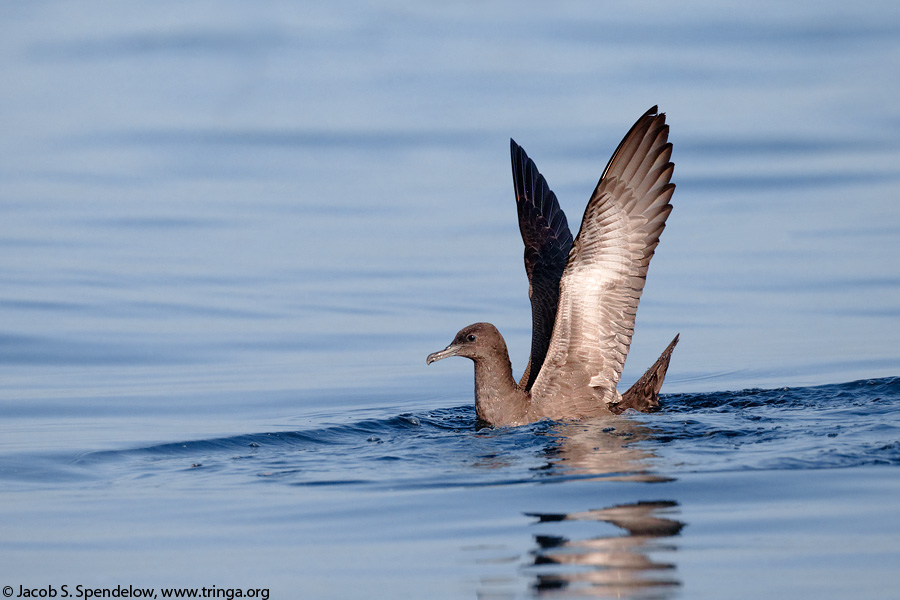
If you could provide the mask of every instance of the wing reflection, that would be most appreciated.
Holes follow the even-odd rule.
[[[591,521],[608,523],[622,530],[615,534],[573,540],[568,537],[543,534],[535,535],[537,547],[533,552],[536,572],[533,587],[539,593],[565,589],[567,593],[599,597],[663,599],[671,597],[680,582],[676,575],[674,564],[655,560],[650,554],[676,551],[676,545],[661,541],[679,534],[685,524],[667,516],[677,511],[678,504],[671,501],[658,501],[616,505],[607,508],[567,514],[529,514],[538,519],[537,523],[569,521]]]

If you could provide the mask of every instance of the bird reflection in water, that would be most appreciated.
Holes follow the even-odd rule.
[[[584,476],[595,475],[606,481],[615,480],[639,481],[653,483],[671,481],[671,478],[661,476],[652,472],[655,453],[639,444],[651,438],[654,432],[652,428],[624,417],[611,416],[602,420],[560,423],[554,424],[549,433],[554,439],[554,443],[546,446],[547,470],[554,475],[575,475]]]
[[[568,521],[591,521],[609,523],[621,529],[620,533],[574,540],[567,537],[543,534],[535,536],[536,546],[534,562],[536,570],[534,588],[538,593],[564,589],[568,592],[599,597],[661,599],[670,597],[672,592],[680,583],[674,571],[674,564],[657,561],[650,557],[650,553],[675,551],[676,547],[663,539],[678,535],[685,524],[667,516],[677,511],[677,503],[670,501],[645,502],[644,501],[577,513],[561,514],[530,514],[541,523]],[[572,566],[584,568],[572,570]]]
[[[543,530],[534,536],[536,547],[533,551],[533,589],[540,594],[562,592],[566,595],[579,595],[610,598],[663,599],[672,597],[680,584],[673,563],[651,559],[651,554],[675,552],[676,548],[670,539],[679,534],[685,524],[672,516],[678,513],[678,503],[670,499],[617,504],[609,507],[568,513],[526,513],[536,519],[534,526]],[[653,433],[651,429],[623,418],[591,424],[579,423],[562,424],[555,428],[557,443],[548,452],[551,471],[580,475],[596,475],[604,481],[637,481],[651,483],[672,481],[651,472],[653,453],[636,444]],[[589,522],[613,525],[617,530],[596,536],[598,526],[587,526]],[[583,522],[586,526],[581,527],[563,522]]]

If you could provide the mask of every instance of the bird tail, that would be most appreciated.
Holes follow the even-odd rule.
[[[623,395],[619,402],[609,404],[610,410],[615,414],[620,414],[630,407],[641,412],[654,412],[659,410],[659,392],[663,384],[672,353],[679,340],[679,335],[676,335],[654,364],[646,371],[644,375],[631,386]]]

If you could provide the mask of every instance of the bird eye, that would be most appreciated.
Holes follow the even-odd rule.
[[[466,339],[470,342],[474,342],[476,340],[476,336],[473,334],[469,334]]]

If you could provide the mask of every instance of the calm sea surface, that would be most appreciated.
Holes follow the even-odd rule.
[[[73,2],[49,1],[0,3],[0,585],[5,593],[77,598],[81,591],[188,588],[210,597],[335,598],[506,598],[590,596],[634,599],[807,598],[896,598],[900,584],[900,79],[900,3],[821,3],[498,3]],[[664,412],[589,423],[475,431],[471,362],[456,359],[426,367],[424,359],[467,323],[490,320],[505,334],[517,373],[525,366],[530,338],[530,312],[507,153],[510,136],[525,147],[555,190],[574,230],[606,160],[633,121],[654,103],[669,116],[678,190],[644,293],[624,383],[635,380],[677,332],[682,335],[666,380]]]

